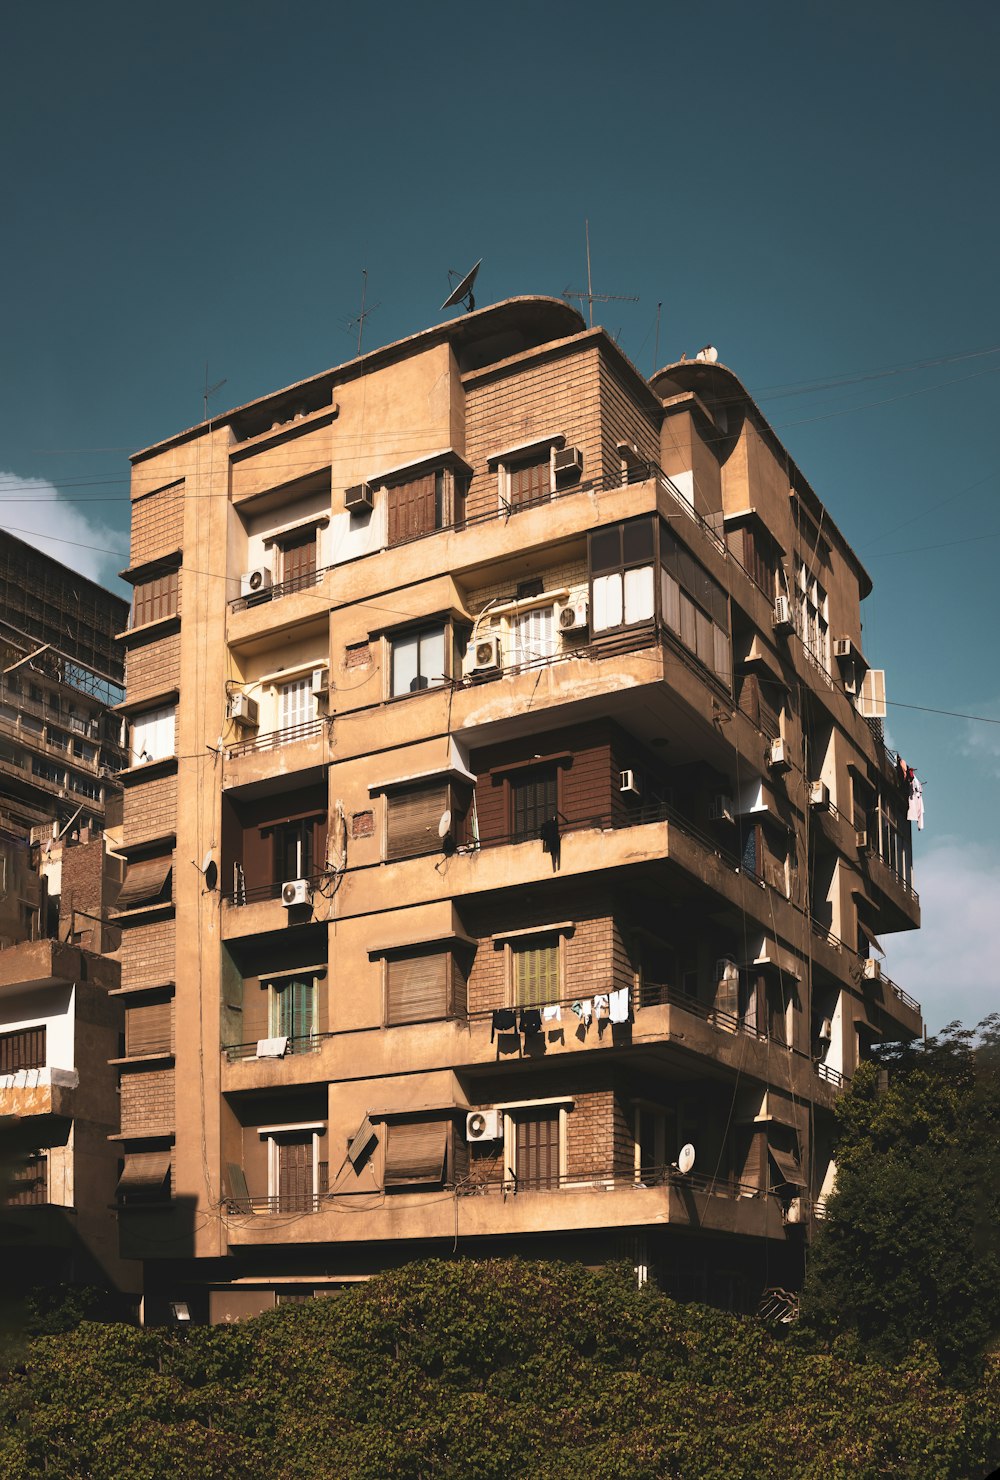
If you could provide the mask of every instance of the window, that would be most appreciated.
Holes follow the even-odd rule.
[[[155,710],[150,710],[135,716],[132,722],[132,764],[137,765],[174,756],[176,750],[175,733],[175,706],[171,704]]]
[[[392,955],[385,960],[385,1022],[388,1027],[424,1021],[438,1020],[465,1012],[466,983],[464,975],[453,951],[433,948]]]
[[[298,1213],[315,1211],[320,1197],[327,1191],[328,1163],[320,1158],[320,1139],[324,1129],[320,1125],[261,1128],[258,1133],[268,1139],[268,1182],[270,1207],[272,1211]]]
[[[310,723],[316,719],[315,697],[312,690],[312,681],[311,674],[277,686],[278,708],[278,731],[297,731],[299,727]]]
[[[728,598],[723,590],[674,536],[672,529],[660,522],[660,573],[662,618],[664,623],[691,653],[728,688],[731,684],[731,662],[729,632]]]
[[[518,1191],[558,1188],[560,1173],[560,1111],[557,1106],[518,1114],[514,1121],[514,1169]]]
[[[131,909],[170,901],[171,895],[169,887],[172,869],[172,854],[159,857],[133,861],[128,865],[126,875],[116,902],[116,907],[120,910]]]
[[[173,568],[137,585],[133,592],[132,623],[134,627],[176,616],[178,604],[179,571]]]
[[[735,532],[732,548],[752,579],[769,599],[773,599],[775,592],[775,579],[778,561],[776,547],[772,539],[763,531],[750,524]]]
[[[509,642],[507,668],[513,668],[551,660],[557,648],[553,605],[547,605],[512,614],[508,620],[508,638]]]
[[[411,857],[440,850],[442,841],[438,829],[445,812],[451,810],[452,794],[448,781],[440,780],[435,783],[391,792],[386,796],[386,836],[385,859],[389,861]]]
[[[544,453],[537,451],[503,464],[503,482],[506,486],[505,501],[513,512],[548,501],[551,495],[551,455],[547,448]]]
[[[304,973],[300,976],[270,981],[269,986],[271,1036],[296,1039],[313,1037],[317,1030],[317,997],[315,976]]]
[[[389,640],[390,652],[390,696],[395,697],[443,684],[447,677],[446,652],[446,628],[443,623],[395,635]]]
[[[655,617],[654,553],[655,527],[651,517],[593,532],[590,536],[591,602],[591,626],[594,633],[651,620]]]
[[[519,1007],[537,1007],[559,1001],[561,996],[560,971],[560,945],[558,935],[534,937],[512,943],[511,949],[513,1006]]]
[[[426,1187],[440,1187],[446,1174],[448,1146],[451,1127],[447,1121],[438,1120],[425,1122],[391,1122],[386,1127],[386,1143],[384,1169],[384,1184],[385,1188]]]
[[[14,1074],[22,1070],[44,1068],[46,1064],[46,1029],[45,1024],[11,1032],[0,1034],[0,1075]]]
[[[634,1168],[637,1181],[646,1182],[662,1177],[668,1161],[674,1160],[676,1135],[674,1111],[643,1103],[634,1107]]]
[[[510,801],[510,838],[515,842],[539,839],[543,824],[558,818],[558,768],[553,765],[519,774],[515,773],[508,781]]]
[[[805,563],[799,563],[797,581],[799,594],[800,635],[807,651],[824,671],[831,673],[831,663],[828,598],[824,588],[808,571]]]
[[[314,525],[305,529],[292,532],[278,540],[281,559],[281,582],[286,591],[294,591],[314,583],[317,565],[317,533]]]
[[[314,852],[316,824],[323,819],[305,818],[279,824],[274,830],[275,862],[275,878],[281,881],[294,880],[312,877],[315,863]]]

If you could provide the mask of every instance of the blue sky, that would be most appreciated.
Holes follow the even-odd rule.
[[[589,217],[595,290],[640,298],[601,306],[599,318],[647,375],[654,367],[656,303],[662,303],[659,363],[712,342],[749,387],[871,571],[877,589],[865,605],[865,652],[887,670],[891,739],[924,778],[928,825],[915,844],[925,930],[888,942],[890,974],[923,1001],[930,1028],[1000,1007],[1000,849],[994,815],[1000,796],[1000,725],[921,712],[917,705],[1000,720],[993,570],[1000,548],[992,436],[1000,375],[1000,311],[995,283],[997,113],[995,79],[1000,10],[988,3],[778,3],[457,6],[221,3],[154,7],[108,1],[15,6],[6,17],[0,81],[4,195],[0,518],[70,564],[109,580],[127,548],[127,454],[200,419],[206,362],[219,411],[352,356],[363,266],[369,273],[369,348],[440,319],[448,272],[484,258],[477,301],[585,286],[584,220]]]

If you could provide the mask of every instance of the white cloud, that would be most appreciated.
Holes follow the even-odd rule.
[[[997,720],[996,724],[968,721],[966,728],[966,734],[961,742],[961,753],[974,763],[981,766],[995,779],[1000,779],[1000,702],[993,700],[975,706],[975,713]]]
[[[128,535],[105,524],[101,519],[90,517],[85,505],[69,503],[54,485],[45,479],[22,477],[14,473],[0,471],[0,511],[3,527],[12,534],[75,571],[117,591],[120,585],[114,578],[127,561]]]
[[[922,924],[920,931],[884,937],[888,973],[900,986],[921,1002],[928,1031],[933,1032],[956,1018],[971,1027],[991,1011],[1000,1010],[1000,848],[944,836],[922,851],[914,874],[921,900]]]

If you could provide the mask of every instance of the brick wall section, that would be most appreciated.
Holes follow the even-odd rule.
[[[467,919],[467,929],[480,940],[467,984],[469,1013],[486,1012],[507,1005],[510,995],[504,945],[490,938],[508,927],[519,930],[567,919],[567,914],[554,913],[551,904],[513,904],[485,908],[475,921]],[[613,964],[613,929],[606,902],[595,899],[589,901],[579,900],[572,913],[576,929],[562,938],[563,966],[563,998],[589,997],[610,987]]]
[[[131,564],[137,566],[175,553],[181,548],[182,536],[184,483],[182,481],[132,501]]]
[[[528,442],[534,437],[564,434],[567,446],[576,446],[583,452],[583,481],[601,478],[600,391],[597,348],[588,346],[567,354],[556,354],[466,386],[466,457],[474,469],[467,500],[468,516],[498,512],[496,471],[487,467],[487,458],[508,447]]]
[[[129,703],[140,702],[144,699],[179,687],[180,677],[180,633],[175,633],[170,636],[130,649],[126,655],[126,683]]]
[[[600,365],[601,453],[605,481],[615,485],[620,479],[621,459],[616,444],[621,441],[635,444],[643,460],[659,463],[660,456],[659,420],[653,407],[647,409],[637,400],[608,360],[602,357]],[[596,477],[596,470],[585,470],[585,476]]]
[[[587,587],[588,575],[586,559],[551,566],[537,573],[542,580],[546,591]],[[491,601],[506,602],[516,600],[517,578],[512,578],[502,582],[496,582],[473,589],[466,597],[466,606],[471,613],[478,613]],[[481,631],[488,630],[485,623]]]
[[[123,832],[125,844],[130,846],[146,840],[162,837],[175,831],[177,811],[177,775],[166,775],[138,782],[124,792],[124,819]]]
[[[94,841],[64,847],[62,855],[59,938],[68,941],[73,935],[83,948],[98,952],[116,950],[120,942],[120,933],[115,929],[101,926],[100,921],[113,906],[120,886],[123,864],[117,858],[105,856],[105,846],[102,838]]]
[[[166,1133],[174,1129],[175,1114],[174,1105],[174,1069],[123,1072],[121,1078],[121,1133],[134,1136],[144,1134]]]
[[[612,1147],[614,1106],[611,1088],[602,1089],[577,1094],[567,1120],[567,1177],[581,1177],[610,1172],[612,1165]]]
[[[157,986],[175,979],[175,951],[176,923],[173,917],[130,928],[122,931],[122,986],[130,988]]]

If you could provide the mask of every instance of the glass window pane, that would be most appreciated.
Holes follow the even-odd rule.
[[[590,539],[590,556],[592,572],[604,572],[618,568],[621,563],[620,531],[618,526],[592,532]]]
[[[680,628],[680,589],[674,577],[668,573],[666,569],[661,568],[661,593],[663,621],[669,629],[679,634]]]
[[[652,619],[655,613],[654,578],[654,570],[652,565],[626,571],[624,579],[624,619],[627,624]]]
[[[680,595],[680,615],[681,619],[680,632],[682,642],[692,651],[696,651],[696,608],[688,596],[682,591]]]
[[[654,554],[654,525],[652,517],[626,523],[622,528],[623,561],[626,565],[652,561]]]
[[[393,696],[409,693],[417,687],[419,669],[418,662],[420,639],[417,633],[408,633],[395,638],[392,643],[392,673],[391,692]]]
[[[728,688],[731,684],[731,674],[730,645],[728,636],[717,627],[713,627],[714,655],[714,669],[718,677]]]
[[[422,632],[419,638],[419,675],[421,680],[420,687],[425,687],[442,683],[445,677],[445,637],[443,628]]]
[[[700,661],[708,668],[712,668],[714,664],[714,656],[713,627],[708,617],[700,611],[696,611],[696,654]]]
[[[620,625],[622,620],[622,577],[620,573],[597,577],[593,580],[594,606],[592,625],[595,632]]]

